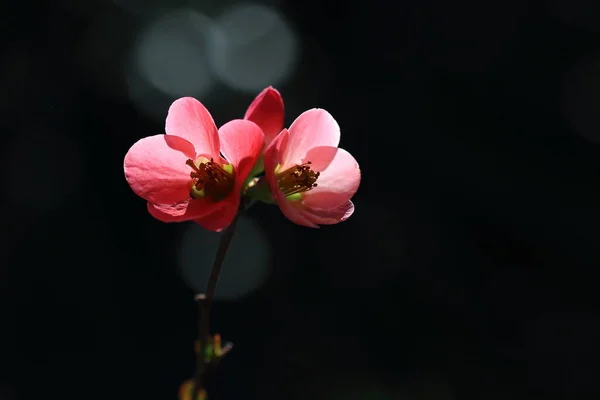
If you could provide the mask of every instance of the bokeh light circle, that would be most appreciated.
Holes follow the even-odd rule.
[[[242,297],[257,289],[267,277],[271,260],[271,247],[268,239],[264,232],[257,223],[250,219],[242,216],[239,221],[236,232],[227,254],[220,277],[215,298],[223,300],[234,300]],[[184,278],[190,287],[197,293],[202,293],[205,289],[212,265],[215,253],[219,244],[221,234],[208,231],[196,224],[191,223],[183,235],[179,249],[179,264]]]
[[[214,81],[208,66],[207,53],[207,39],[213,22],[206,16],[189,9],[182,9],[174,11],[155,20],[142,32],[134,52],[134,70],[145,81],[163,93],[175,97],[192,96],[201,98],[207,94],[213,85]]]
[[[240,4],[231,8],[215,20],[209,42],[209,54],[210,64],[213,72],[225,85],[242,92],[254,93],[269,85],[280,85],[286,81],[294,71],[298,57],[299,42],[295,33],[277,10],[260,4]]]

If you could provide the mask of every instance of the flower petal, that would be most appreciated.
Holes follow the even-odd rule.
[[[265,170],[267,177],[269,176],[269,171],[274,177],[274,170],[277,165],[282,163],[282,150],[286,147],[289,140],[289,132],[287,129],[283,129],[281,133],[269,144],[267,146],[263,159]]]
[[[274,194],[280,191],[275,174],[275,169],[281,162],[281,158],[282,148],[285,147],[289,139],[289,133],[285,128],[266,148],[263,159],[265,170],[265,174],[271,190]]]
[[[322,109],[311,109],[301,114],[292,124],[289,129],[289,140],[282,153],[283,168],[287,168],[295,164],[301,164],[306,155],[312,148],[322,146],[337,147],[340,139],[340,130],[339,126],[333,117],[326,111]]]
[[[282,131],[284,123],[284,105],[283,100],[279,92],[270,85],[260,93],[253,101],[247,109],[244,119],[254,122],[261,128],[265,136],[265,147]]]
[[[206,199],[189,199],[171,204],[155,204],[148,201],[147,206],[148,212],[155,218],[163,222],[180,222],[197,219],[218,211],[222,206],[222,204],[218,202],[212,202]]]
[[[302,216],[310,221],[320,225],[330,225],[345,221],[354,213],[354,204],[350,201],[348,201],[334,208],[328,209],[307,208],[302,211]]]
[[[208,157],[218,159],[220,147],[217,128],[212,117],[204,105],[197,100],[191,97],[185,97],[177,100],[170,106],[166,120],[165,132],[169,135],[173,135],[181,137],[187,140],[194,145],[197,155],[202,155]]]
[[[146,200],[156,203],[174,203],[188,198],[191,185],[190,169],[186,164],[186,160],[195,157],[193,145],[185,139],[176,136],[162,135],[156,135],[141,139],[130,148],[124,159],[124,171],[127,182],[135,193]]]
[[[211,231],[220,232],[229,226],[233,221],[240,205],[240,196],[238,191],[235,191],[227,197],[227,198],[220,202],[220,208],[216,211],[212,213],[204,215],[198,218],[194,219],[194,221],[206,229]]]
[[[221,147],[221,151],[223,155],[228,161],[234,165],[236,182],[244,182],[260,155],[262,151],[264,143],[264,134],[258,125],[250,121],[238,119],[228,122],[219,129]]]
[[[274,198],[283,214],[287,218],[291,221],[299,225],[314,228],[320,228],[315,223],[307,218],[299,207],[295,207],[293,202],[289,200],[285,197],[281,191],[277,190]],[[297,204],[301,207],[300,203]]]
[[[301,215],[300,210],[296,209],[280,190],[275,174],[275,167],[281,162],[280,157],[281,157],[280,150],[288,142],[288,131],[284,129],[267,147],[264,157],[265,175],[269,184],[274,199],[282,212],[288,219],[297,224],[318,229],[319,227]]]
[[[307,158],[310,158],[313,164],[310,166],[321,173],[316,182],[318,186],[305,193],[303,202],[307,207],[325,209],[330,209],[345,203],[356,193],[360,184],[361,176],[359,165],[352,155],[345,150],[340,148],[333,152],[331,147],[316,147],[307,153]]]

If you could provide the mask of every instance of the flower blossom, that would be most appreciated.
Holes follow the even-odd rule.
[[[254,122],[262,129],[265,136],[265,147],[284,129],[284,107],[283,100],[279,92],[270,85],[262,91],[253,101],[248,108],[243,119]]]
[[[142,138],[131,147],[124,158],[124,169],[126,180],[134,192],[147,201],[147,209],[152,216],[163,222],[178,222],[191,220],[212,231],[221,231],[232,222],[238,210],[243,183],[259,157],[264,145],[264,136],[260,128],[253,122],[239,119],[228,122],[218,130],[208,110],[197,99],[186,97],[175,101],[169,109],[166,121],[165,134]]]
[[[288,129],[284,129],[267,147],[264,157],[265,174],[275,201],[285,216],[293,222],[304,226],[316,228],[323,224],[334,224],[344,221],[352,215],[354,208],[351,198],[359,187],[361,176],[358,163],[350,153],[338,147],[340,136],[340,129],[334,118],[324,109],[311,109],[301,114]]]

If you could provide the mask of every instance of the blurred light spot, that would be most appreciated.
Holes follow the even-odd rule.
[[[267,276],[271,257],[271,248],[267,237],[257,224],[250,219],[241,216],[236,233],[227,255],[219,281],[216,293],[216,299],[235,300],[258,288]],[[190,286],[198,293],[204,292],[212,265],[213,259],[219,243],[221,234],[208,231],[196,224],[191,224],[183,236],[180,251],[180,265],[184,277]]]
[[[269,85],[280,85],[287,80],[295,68],[298,56],[298,39],[288,24],[276,10],[263,5],[255,4],[245,4],[235,6],[219,17],[210,37],[210,63],[214,73],[228,86],[236,90],[254,93]]]
[[[598,111],[600,108],[600,59],[587,61],[576,66],[568,73],[564,81],[563,100],[564,112],[569,121],[576,133],[593,142],[600,143],[600,114]]]
[[[80,184],[83,173],[82,156],[83,152],[73,141],[59,133],[38,128],[14,136],[16,140],[5,150],[7,154],[1,159],[4,164],[2,170],[4,174],[2,181],[8,200],[17,206],[40,210],[48,210],[69,201],[71,194],[76,190],[81,190]]]
[[[546,4],[550,12],[556,17],[566,24],[573,25],[577,27],[592,30],[598,30],[600,27],[600,3],[596,0],[546,0]]]
[[[133,54],[133,73],[140,77],[147,83],[165,94],[174,97],[190,96],[201,98],[207,95],[214,82],[207,64],[206,53],[206,39],[212,23],[208,17],[191,10],[177,10],[152,22],[142,33]]]

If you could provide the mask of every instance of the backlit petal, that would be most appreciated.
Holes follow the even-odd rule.
[[[130,148],[124,159],[124,171],[127,182],[135,193],[146,200],[156,203],[174,203],[188,198],[191,185],[190,169],[186,164],[187,159],[193,159],[195,155],[193,145],[185,139],[176,136],[162,135],[156,135],[141,139]]]
[[[295,164],[301,164],[306,155],[312,148],[322,146],[337,147],[340,140],[340,130],[339,126],[333,117],[326,111],[322,109],[311,109],[301,114],[292,124],[289,128],[289,140],[284,148],[282,148],[282,155],[283,167],[287,168]]]
[[[318,228],[320,227],[310,220],[303,215],[302,209],[302,204],[298,203],[297,205],[292,201],[288,200],[285,196],[281,191],[277,189],[274,194],[274,198],[284,216],[288,218],[291,221],[299,225],[314,228]]]
[[[284,122],[284,105],[283,100],[279,92],[270,85],[258,95],[250,105],[243,119],[249,120],[257,124],[262,130],[265,136],[265,147],[282,131]]]
[[[310,166],[315,168],[320,174],[316,182],[318,186],[305,193],[303,202],[306,206],[324,209],[330,209],[345,203],[356,193],[360,184],[361,176],[359,165],[352,155],[345,150],[340,148],[333,152],[331,147],[318,147],[311,150],[307,156],[314,163]]]
[[[275,174],[275,169],[281,162],[281,149],[288,141],[289,133],[285,128],[267,147],[263,158],[266,178],[273,193],[279,191],[279,188]]]
[[[218,211],[222,207],[221,203],[212,202],[206,199],[189,199],[171,204],[155,204],[148,202],[147,205],[148,212],[155,218],[163,222],[181,222],[196,219]]]
[[[221,148],[221,152],[226,159],[235,166],[235,179],[239,182],[244,182],[261,153],[264,145],[264,135],[259,126],[250,121],[238,119],[228,122],[219,129]]]
[[[207,157],[218,159],[220,148],[218,131],[216,126],[212,117],[204,105],[197,100],[191,97],[185,97],[177,100],[170,106],[166,120],[165,132],[169,135],[173,135],[181,137],[193,144],[197,155],[202,155]]]
[[[233,221],[240,205],[240,197],[239,192],[234,192],[221,202],[220,203],[220,208],[216,211],[210,214],[205,215],[193,220],[206,229],[211,231],[220,232],[229,226]]]
[[[314,208],[302,210],[302,216],[313,223],[321,225],[330,225],[345,221],[354,213],[354,204],[350,201],[347,202],[330,209],[320,209]]]

